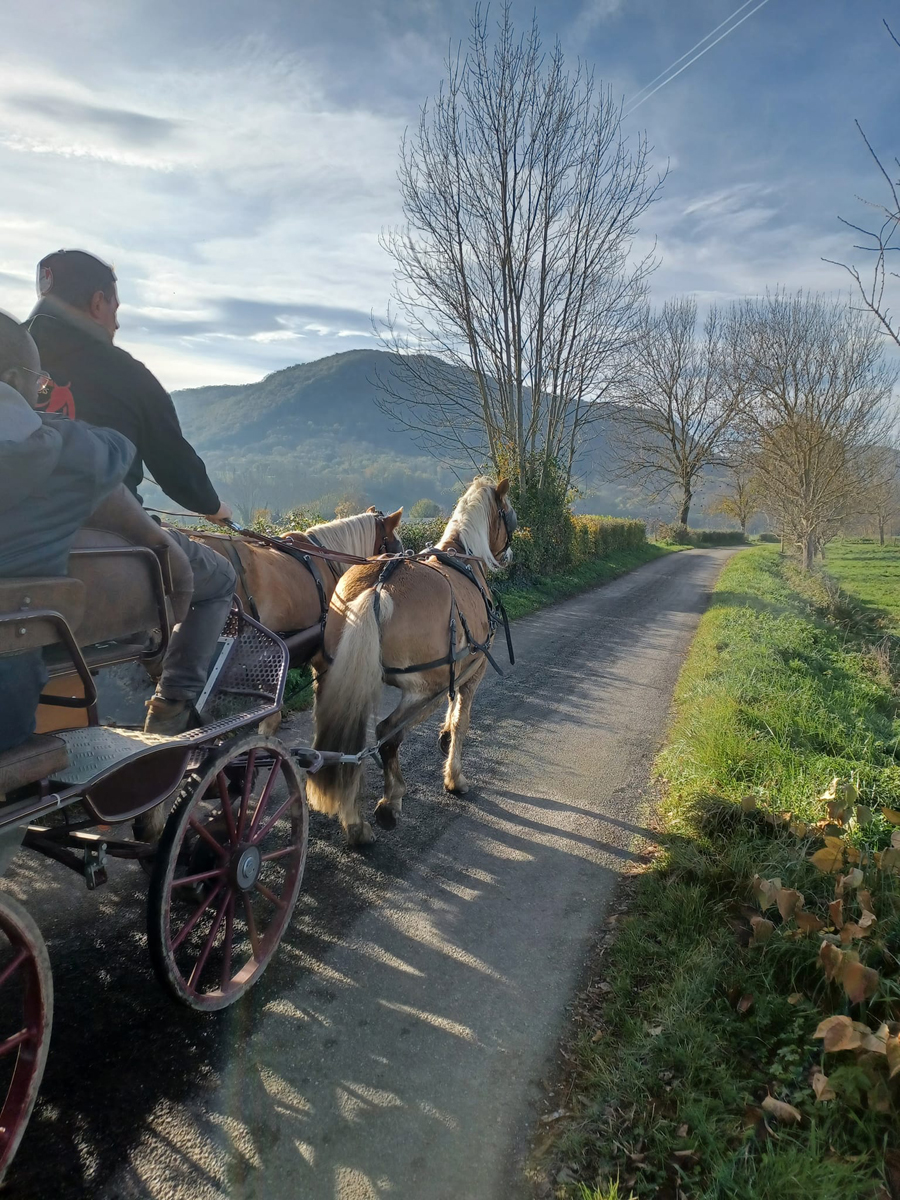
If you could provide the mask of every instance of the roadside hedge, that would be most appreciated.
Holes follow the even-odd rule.
[[[719,530],[693,529],[683,524],[673,523],[661,523],[657,530],[657,540],[665,543],[688,546],[717,546],[742,545],[747,543],[747,537],[739,530]]]

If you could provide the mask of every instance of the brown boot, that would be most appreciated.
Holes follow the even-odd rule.
[[[185,731],[190,723],[193,707],[191,701],[182,699],[171,700],[155,694],[147,703],[148,710],[143,732],[169,736],[175,736]]]

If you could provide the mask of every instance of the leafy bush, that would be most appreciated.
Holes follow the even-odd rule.
[[[761,543],[775,544],[780,543],[780,537],[778,534],[770,532],[763,532],[758,535],[758,541]]]
[[[409,518],[414,520],[431,519],[436,518],[441,516],[441,507],[438,503],[430,499],[424,498],[415,502],[410,508],[408,514]]]
[[[687,546],[720,546],[745,544],[747,540],[742,531],[693,529],[683,524],[673,523],[661,523],[657,530],[657,540],[664,543]]]

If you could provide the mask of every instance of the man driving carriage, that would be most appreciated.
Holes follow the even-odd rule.
[[[97,504],[124,479],[134,456],[134,446],[121,434],[108,429],[93,429],[79,421],[69,421],[34,411],[41,385],[45,380],[37,347],[28,332],[12,318],[0,312],[0,578],[65,575],[72,538]],[[35,711],[47,676],[40,650],[0,656],[0,753],[23,743],[35,729]]]
[[[136,447],[136,455],[124,481],[135,496],[146,467],[162,490],[181,506],[214,522],[229,521],[232,509],[220,501],[202,461],[184,437],[170,396],[147,367],[114,344],[119,304],[115,271],[95,256],[79,250],[60,250],[44,257],[38,267],[38,303],[27,324],[45,367],[55,383],[47,401],[47,409],[123,433]],[[206,682],[209,664],[231,607],[235,583],[235,571],[226,559],[177,530],[166,530],[187,555],[194,575],[193,599],[188,615],[174,631],[154,697],[149,701],[145,731],[174,736],[190,725],[194,704]]]

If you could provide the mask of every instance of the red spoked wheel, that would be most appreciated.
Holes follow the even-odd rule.
[[[7,893],[0,893],[0,1095],[5,1094],[0,1115],[0,1182],[4,1176],[17,1150],[37,1097],[48,1053],[53,1011],[53,990],[50,964],[45,944],[37,925],[25,910]]]
[[[232,1004],[256,982],[269,963],[288,924],[300,890],[307,850],[308,812],[303,777],[281,741],[254,733],[239,736],[220,747],[202,769],[188,777],[165,827],[156,856],[148,899],[148,941],[157,976],[179,1000],[198,1010],[217,1010]]]

